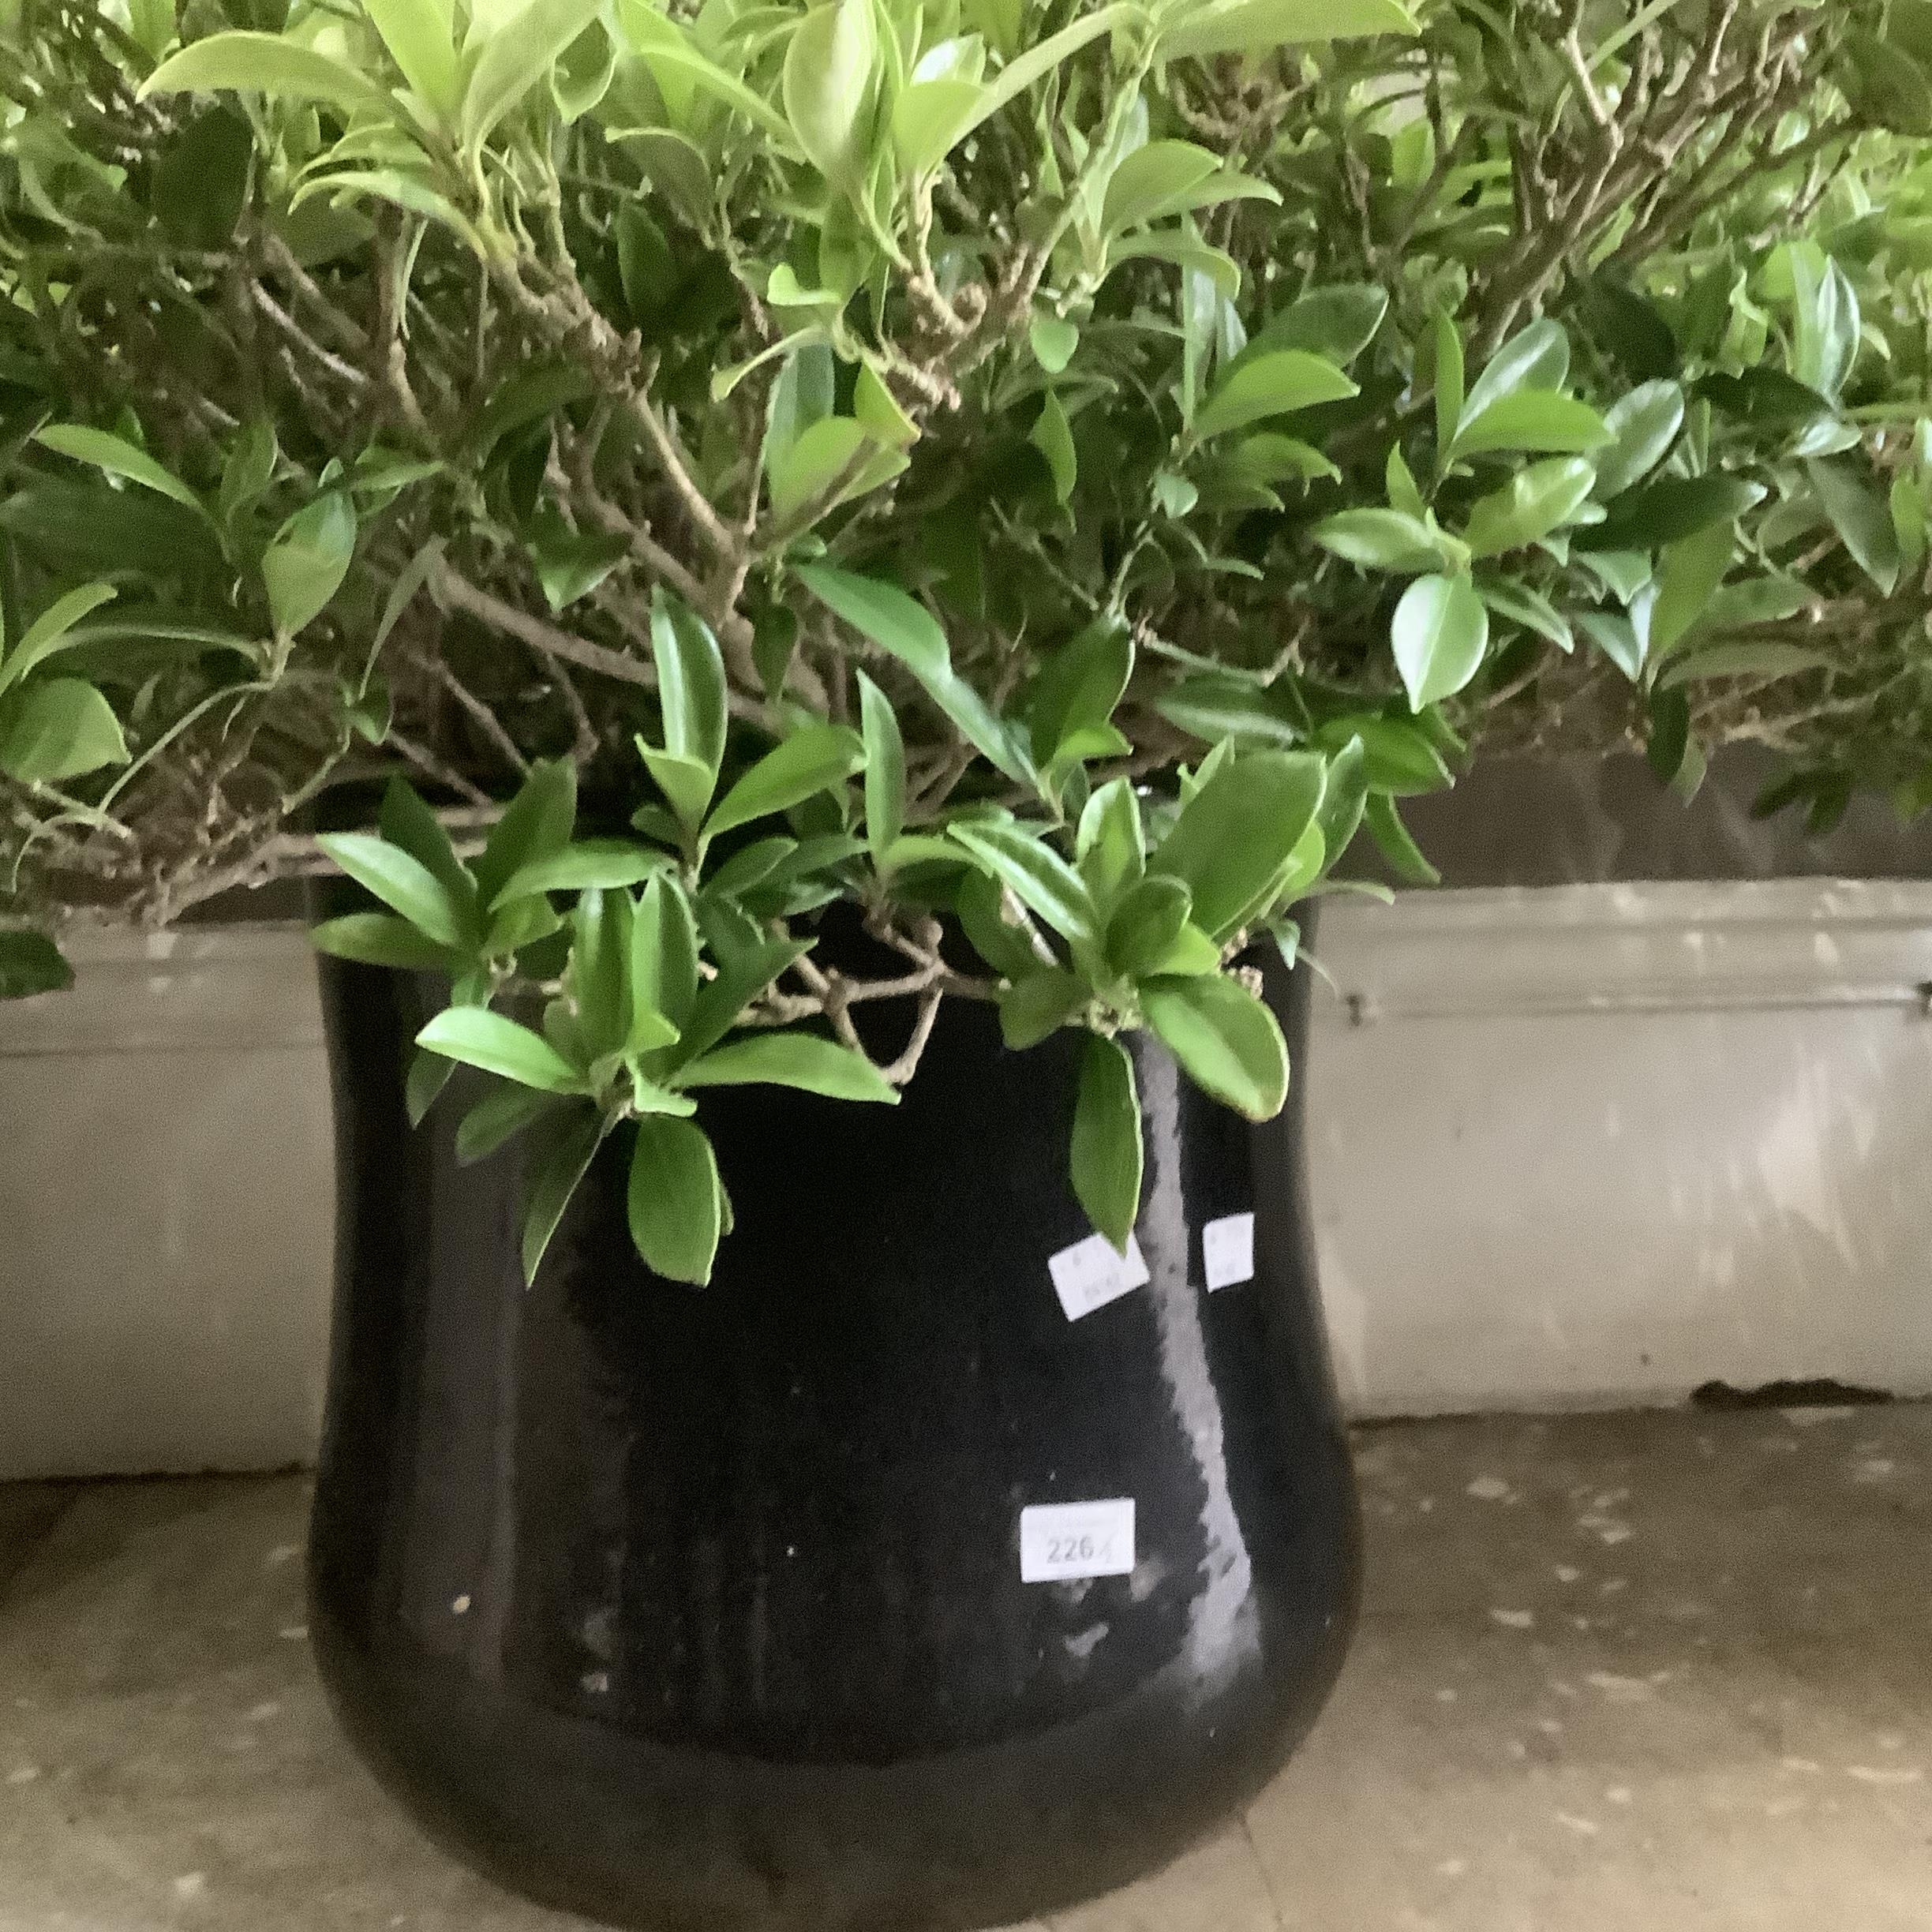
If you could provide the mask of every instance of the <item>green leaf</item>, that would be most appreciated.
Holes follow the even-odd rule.
[[[661,852],[616,838],[582,840],[524,863],[509,876],[492,903],[502,904],[552,892],[617,889],[639,884],[664,869],[668,862]]]
[[[1028,728],[1035,760],[1043,765],[1051,762],[1065,743],[1076,733],[1108,724],[1125,689],[1133,672],[1134,653],[1131,635],[1123,623],[1104,619],[1088,627],[1048,659],[1033,684],[1027,704]]]
[[[1735,559],[1735,545],[1732,526],[1720,524],[1670,547],[1663,556],[1649,614],[1645,662],[1655,663],[1673,649],[1695,628],[1706,612]]]
[[[1015,729],[998,717],[983,698],[953,671],[945,633],[929,612],[900,588],[824,564],[800,564],[795,574],[811,592],[847,623],[904,664],[968,740],[998,769],[1017,782],[1031,784],[1036,774]]]
[[[722,762],[728,722],[726,675],[721,652],[710,627],[679,598],[660,590],[653,597],[651,623],[652,647],[659,679],[659,699],[664,724],[665,749],[675,756],[692,761],[708,775],[713,788]],[[704,803],[709,803],[710,788],[706,788]]]
[[[1693,682],[1735,677],[1783,678],[1834,668],[1834,660],[1825,653],[1794,644],[1769,641],[1691,646],[1663,668],[1657,681],[1660,690],[1672,691]]]
[[[1732,524],[1765,499],[1764,486],[1730,475],[1705,475],[1693,477],[1664,477],[1625,493],[1611,507],[1605,522],[1578,533],[1574,541],[1578,550],[1594,552],[1646,550],[1689,537],[1715,524]]]
[[[1286,1046],[1274,1015],[1264,1003],[1234,980],[1215,975],[1150,980],[1141,989],[1142,1005],[1148,1021],[1193,1081],[1208,1094],[1255,1121],[1269,1120],[1279,1114],[1286,1099],[1289,1076]]]
[[[698,938],[689,900],[681,884],[661,872],[647,881],[634,912],[631,938],[631,986],[633,1015],[661,1012],[682,1034],[687,1031],[699,987]]]
[[[155,163],[149,199],[151,208],[165,234],[178,246],[212,252],[223,249],[232,239],[246,202],[253,151],[253,134],[245,116],[224,105],[210,109],[187,122],[166,144]]]
[[[195,492],[137,446],[109,432],[84,425],[53,424],[36,432],[34,440],[53,451],[137,484],[186,507],[205,519],[208,512]]]
[[[1833,526],[1864,574],[1888,597],[1896,590],[1904,564],[1889,504],[1849,463],[1815,460],[1806,464],[1807,473]]]
[[[1472,424],[1500,400],[1527,391],[1554,391],[1561,389],[1569,372],[1571,354],[1567,335],[1559,324],[1545,317],[1530,324],[1500,347],[1470,391],[1461,417],[1461,427]]]
[[[631,995],[631,904],[626,894],[593,888],[582,892],[573,912],[569,979],[582,1039],[592,1062],[623,1053],[634,1031]],[[665,1019],[660,1025],[642,1027],[642,1050],[666,1044],[676,1039],[676,1029]]]
[[[1379,792],[1368,796],[1363,820],[1383,857],[1400,877],[1413,883],[1432,886],[1440,884],[1440,874],[1423,855],[1402,821],[1392,798]]]
[[[1623,397],[1604,418],[1612,440],[1597,455],[1595,493],[1605,500],[1617,497],[1650,474],[1668,454],[1680,433],[1687,410],[1683,388],[1674,381],[1649,381]]]
[[[575,530],[552,506],[546,504],[529,526],[526,545],[547,604],[552,613],[560,613],[590,593],[607,578],[628,552],[628,540],[617,534]]]
[[[855,418],[879,444],[906,449],[918,440],[919,431],[888,386],[869,363],[860,367],[854,387],[853,405]]]
[[[692,1062],[717,1043],[751,1003],[781,973],[811,948],[810,941],[765,940],[719,958],[717,976],[702,984],[691,1005],[688,1023],[683,1026],[676,1050],[676,1065],[680,1068]]]
[[[1139,800],[1129,779],[1117,777],[1094,792],[1082,811],[1076,832],[1076,855],[1080,869],[1099,905],[1110,906],[1121,893],[1144,875],[1146,842]]]
[[[1444,560],[1436,534],[1421,519],[1393,509],[1361,508],[1340,511],[1320,521],[1310,533],[1316,542],[1357,567],[1406,574],[1439,567]]]
[[[1555,458],[1518,470],[1505,486],[1473,504],[1463,536],[1474,556],[1482,558],[1526,547],[1570,522],[1589,500],[1597,480],[1594,466],[1585,458]]]
[[[0,728],[0,771],[23,783],[56,783],[91,773],[104,766],[126,763],[129,754],[122,728],[108,702],[94,686],[77,679],[53,678],[36,681],[9,710]]]
[[[1165,56],[1206,58],[1225,53],[1253,54],[1284,46],[1315,43],[1388,33],[1413,35],[1419,30],[1413,14],[1397,0],[1229,0],[1229,3],[1204,8],[1181,18],[1162,36],[1161,50]]]
[[[1067,415],[1056,393],[1050,390],[1046,395],[1040,414],[1029,435],[1029,440],[1043,455],[1053,479],[1056,500],[1064,505],[1071,498],[1077,480],[1077,459]]]
[[[416,1036],[417,1045],[451,1059],[481,1069],[528,1088],[557,1094],[582,1093],[585,1088],[584,1076],[541,1035],[507,1017],[477,1006],[453,1006],[436,1015]]]
[[[377,827],[383,839],[420,863],[439,881],[458,912],[466,932],[473,930],[479,903],[474,880],[456,855],[448,833],[432,810],[407,781],[399,776],[392,777],[384,792]]]
[[[1438,313],[1435,325],[1435,394],[1437,436],[1437,468],[1440,474],[1450,463],[1457,432],[1462,420],[1465,403],[1466,359],[1461,335],[1455,319],[1446,313]]]
[[[1601,447],[1611,440],[1604,418],[1589,406],[1574,399],[1550,391],[1523,391],[1503,395],[1478,413],[1470,410],[1452,446],[1456,456],[1497,452],[1585,453]]]
[[[904,451],[883,444],[854,417],[831,416],[813,423],[772,463],[769,485],[773,515],[780,523],[788,526],[812,520],[839,504],[878,487],[908,466]]]
[[[1073,322],[1050,316],[1036,315],[1029,325],[1029,341],[1035,358],[1043,372],[1050,376],[1061,375],[1071,361],[1079,344],[1080,330]]]
[[[799,1031],[747,1034],[716,1048],[680,1070],[678,1080],[683,1088],[759,1084],[780,1085],[843,1100],[897,1104],[901,1096],[864,1056],[833,1041]]]
[[[653,69],[668,68],[763,130],[777,154],[788,160],[800,158],[796,140],[788,122],[736,74],[719,66],[692,44],[683,24],[653,5],[626,5],[619,10],[624,34]],[[650,133],[657,130],[640,129],[631,133]]]
[[[317,951],[359,963],[407,970],[449,971],[452,962],[449,950],[428,938],[411,921],[386,913],[366,912],[346,915],[313,927],[309,937]]]
[[[76,625],[96,609],[114,599],[117,593],[111,585],[93,583],[77,587],[57,598],[32,624],[13,653],[0,658],[0,693],[61,650],[82,640],[71,635]]]
[[[473,869],[482,905],[493,909],[502,897],[504,886],[524,866],[556,854],[569,844],[575,825],[577,804],[577,778],[575,766],[567,759],[537,761],[492,832]]]
[[[881,53],[871,0],[825,0],[809,9],[792,36],[783,69],[782,95],[786,116],[805,155],[827,179],[852,192],[860,189],[869,156],[871,128],[879,80]]]
[[[459,91],[459,74],[449,0],[364,0],[365,9],[408,84],[438,114],[447,118],[456,108]]]
[[[1331,865],[1341,860],[1359,829],[1368,797],[1368,754],[1364,740],[1356,735],[1329,758],[1322,802],[1316,818],[1326,860]]]
[[[1219,170],[1221,158],[1211,151],[1185,140],[1166,139],[1150,141],[1125,156],[1108,180],[1101,216],[1101,232],[1110,234],[1163,218],[1187,208],[1189,193]]]
[[[1091,942],[1098,938],[1098,914],[1088,886],[1073,867],[1043,841],[1017,826],[991,822],[954,824],[949,834],[1009,890],[1023,905],[1071,942]]]
[[[1035,967],[1015,980],[998,1001],[1002,1037],[1008,1049],[1017,1051],[1029,1050],[1061,1028],[1091,998],[1089,988],[1080,977],[1063,968]]]
[[[1478,583],[1477,591],[1492,612],[1550,642],[1567,653],[1574,650],[1574,636],[1569,623],[1544,594],[1522,584],[1489,581]]]
[[[1157,970],[1174,949],[1192,913],[1192,897],[1186,886],[1179,880],[1163,876],[1143,878],[1123,895],[1107,922],[1104,949],[1109,965],[1124,976],[1131,979]]]
[[[320,835],[316,843],[341,871],[403,917],[437,945],[461,949],[465,945],[464,923],[460,908],[445,884],[420,859],[385,839],[362,833]]]
[[[1124,1046],[1116,1040],[1091,1035],[1084,1045],[1070,1147],[1070,1175],[1076,1196],[1098,1230],[1123,1255],[1139,1211],[1144,1158],[1140,1104],[1133,1061]]]
[[[784,811],[822,791],[834,789],[865,763],[865,744],[859,735],[843,726],[818,723],[806,724],[754,765],[729,790],[705,824],[705,836],[712,837],[760,818]]]
[[[634,1245],[646,1266],[661,1277],[699,1286],[710,1283],[721,1233],[724,1194],[712,1145],[702,1130],[690,1121],[654,1114],[638,1122],[627,1191],[628,1220]]]
[[[455,1152],[460,1163],[470,1166],[487,1158],[558,1104],[558,1096],[512,1084],[499,1090],[474,1106],[458,1125],[455,1140]]]
[[[1324,762],[1316,754],[1259,751],[1228,759],[1184,806],[1172,829],[1152,855],[1151,871],[1180,880],[1192,893],[1193,921],[1215,940],[1226,937],[1284,869],[1320,805],[1325,783]]]
[[[481,150],[492,133],[534,88],[547,77],[567,47],[599,16],[601,0],[529,0],[519,10],[492,26],[483,42],[463,89],[459,128],[465,151],[474,155]]]
[[[297,40],[256,32],[230,32],[211,35],[182,49],[149,76],[139,91],[143,99],[158,93],[236,92],[259,92],[278,99],[324,103],[351,114],[361,111],[384,114],[389,104],[381,88],[346,64]]]
[[[1380,329],[1391,301],[1387,290],[1375,283],[1335,285],[1312,290],[1303,294],[1252,337],[1241,360],[1282,349],[1309,351],[1339,366],[1346,366],[1365,348]]]
[[[354,553],[358,527],[356,513],[346,491],[327,492],[290,518],[264,553],[260,568],[278,633],[288,638],[299,634],[331,602],[346,576]]]
[[[0,1000],[19,999],[68,989],[73,983],[74,972],[54,941],[40,932],[17,928],[0,930]]]
[[[861,698],[865,774],[866,833],[875,869],[882,875],[890,870],[889,852],[904,831],[907,799],[905,762],[902,734],[890,701],[863,669],[856,673]]]
[[[1204,441],[1265,418],[1356,396],[1359,388],[1341,369],[1324,358],[1300,350],[1282,350],[1237,364],[1201,406],[1192,426],[1196,436]]]
[[[419,1050],[413,1055],[405,1085],[406,1114],[412,1128],[419,1127],[455,1073],[455,1062],[432,1052]]]
[[[1470,578],[1432,575],[1419,578],[1410,586],[1395,612],[1391,628],[1393,652],[1413,711],[1417,712],[1464,689],[1481,669],[1488,640],[1488,613]]]
[[[532,1176],[527,1193],[520,1257],[526,1284],[534,1284],[540,1263],[571,1200],[610,1128],[596,1110],[579,1109]]]

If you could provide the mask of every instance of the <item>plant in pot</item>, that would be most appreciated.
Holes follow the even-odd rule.
[[[317,1648],[346,1723],[399,1792],[470,1855],[540,1896],[638,1925],[966,1925],[1022,1918],[1159,1863],[1256,1788],[1312,1719],[1353,1613],[1354,1504],[1316,1321],[1288,1088],[1302,911],[1361,847],[1404,878],[1431,876],[1398,812],[1490,743],[1634,745],[1687,792],[1711,744],[1748,736],[1789,754],[1777,796],[1825,822],[1863,784],[1924,802],[1932,10],[1923,0],[850,0],[662,8],[644,0],[6,0],[0,597],[5,990],[58,987],[62,923],[109,915],[159,924],[278,877],[334,874],[321,945],[339,1103],[342,1292],[313,1552]]]

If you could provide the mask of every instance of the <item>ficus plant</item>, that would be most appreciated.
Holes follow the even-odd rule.
[[[461,1062],[492,1076],[457,1129],[466,1159],[534,1133],[528,1271],[601,1144],[629,1137],[632,1233],[659,1274],[705,1281],[732,1210],[702,1121],[706,1088],[774,1083],[862,1104],[896,1099],[948,998],[994,1001],[1010,1047],[1080,1035],[1071,1181],[1097,1229],[1125,1245],[1141,1189],[1133,1033],[1151,1031],[1206,1092],[1258,1120],[1283,1105],[1288,1060],[1254,967],[1257,946],[1297,951],[1297,908],[1371,846],[1385,875],[1432,877],[1399,813],[1489,747],[1644,748],[1662,782],[1693,792],[1716,745],[1751,738],[1786,755],[1772,796],[1825,825],[1863,785],[1916,813],[1931,800],[1932,0],[0,0],[0,990],[59,986],[63,924],[110,915],[161,924],[237,888],[326,867],[373,900],[318,929],[331,953],[447,980],[408,1076],[419,1116]],[[361,828],[314,837],[375,781],[388,789]]]

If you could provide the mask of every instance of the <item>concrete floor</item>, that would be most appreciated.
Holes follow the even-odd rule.
[[[1436,1424],[1379,1428],[1358,1439],[1370,1547],[1367,1609],[1350,1670],[1315,1739],[1242,1822],[1155,1880],[1057,1919],[1050,1932],[1926,1932],[1932,1926],[1932,1410],[1897,1408]],[[282,1479],[0,1488],[0,1932],[564,1932],[569,1923],[508,1899],[426,1848],[352,1760],[324,1712],[301,1628],[301,1482]]]

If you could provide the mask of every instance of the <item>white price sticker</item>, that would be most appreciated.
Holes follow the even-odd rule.
[[[1247,1282],[1253,1278],[1255,1215],[1249,1212],[1222,1217],[1207,1224],[1202,1237],[1207,1286],[1210,1292]]]
[[[1047,1582],[1130,1574],[1135,1566],[1136,1504],[1132,1498],[1065,1504],[1032,1506],[1022,1510],[1020,1522],[1021,1578],[1024,1582]]]
[[[1151,1277],[1136,1237],[1130,1236],[1126,1255],[1123,1257],[1105,1237],[1097,1234],[1050,1256],[1049,1266],[1053,1282],[1067,1320],[1075,1321],[1147,1283]]]

